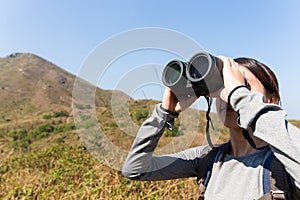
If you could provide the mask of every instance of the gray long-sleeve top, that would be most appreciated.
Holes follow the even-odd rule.
[[[151,117],[142,124],[122,169],[123,175],[131,179],[138,180],[162,180],[189,177],[195,177],[206,172],[206,165],[202,164],[210,148],[207,146],[201,146],[185,150],[177,153],[161,156],[153,156],[153,153],[168,121],[175,117],[157,105],[154,109]],[[239,88],[233,92],[230,98],[230,103],[234,110],[240,113],[239,125],[243,128],[249,128],[255,119],[255,128],[254,135],[268,143],[277,158],[281,161],[288,172],[292,177],[297,188],[300,188],[300,130],[285,120],[286,114],[278,105],[263,103],[263,94],[251,92],[246,88]],[[267,151],[260,151],[249,155],[236,157],[228,155],[225,156],[222,167],[213,166],[212,175],[205,194],[205,200],[223,200],[224,198],[237,199],[257,199],[263,195],[262,180],[262,175],[263,170],[262,163]]]

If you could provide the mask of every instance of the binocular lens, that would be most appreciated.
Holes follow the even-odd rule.
[[[205,76],[206,76],[209,71],[210,65],[208,58],[206,55],[198,55],[192,59],[188,68],[188,77],[191,78],[192,81],[199,81],[199,79],[201,79]]]
[[[171,88],[177,97],[184,97],[189,96],[195,94],[198,96],[204,96],[219,89],[224,85],[222,77],[222,73],[223,65],[222,61],[216,57],[204,52],[200,52],[195,55],[191,58],[189,62],[185,62],[178,60],[174,60],[168,63],[165,68],[163,72],[162,79],[164,85]]]
[[[181,63],[182,62],[174,61],[170,63],[169,63],[167,68],[166,69],[164,73],[165,81],[168,85],[172,85],[178,81],[182,75],[183,71],[183,67]]]

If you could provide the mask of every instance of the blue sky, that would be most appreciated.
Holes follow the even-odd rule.
[[[174,30],[186,35],[194,40],[209,52],[215,55],[224,55],[232,57],[246,56],[255,58],[266,64],[273,69],[279,80],[283,106],[287,112],[290,119],[300,119],[299,94],[299,82],[300,69],[298,60],[300,56],[300,11],[300,0],[264,0],[241,1],[235,0],[228,1],[214,0],[208,1],[200,0],[180,1],[168,0],[160,1],[156,0],[92,1],[61,1],[55,0],[49,1],[29,0],[25,1],[19,0],[2,0],[0,4],[0,56],[4,57],[13,52],[30,52],[49,60],[57,65],[74,74],[78,74],[82,65],[91,52],[100,44],[109,38],[122,32],[137,28],[156,27]],[[127,69],[122,72],[121,66],[108,70],[104,78],[100,81],[99,86],[105,89],[114,89],[116,84],[114,81],[127,71],[144,62],[149,62],[149,58],[153,58],[153,62],[163,64],[170,55],[161,56],[159,52],[147,54],[148,59],[143,62],[143,55],[136,54],[139,63],[134,62],[134,54],[124,58],[121,65]],[[151,92],[143,95],[151,99]]]

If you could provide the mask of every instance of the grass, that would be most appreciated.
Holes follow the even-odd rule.
[[[68,116],[65,112],[53,111],[42,115],[38,118],[34,118],[28,123],[20,120],[17,127],[14,121],[3,123],[0,143],[2,155],[0,166],[0,199],[131,199],[164,199],[167,197],[170,199],[192,199],[197,197],[198,190],[194,179],[183,179],[163,181],[154,181],[146,182],[132,181],[122,176],[120,172],[107,166],[94,158],[83,146],[72,123],[66,123],[66,117]],[[102,124],[105,129],[105,134],[109,136],[111,141],[115,141],[116,145],[122,145],[128,151],[134,138],[128,137],[124,140],[119,139],[125,137],[112,116],[111,110],[108,108],[97,111],[101,116]],[[149,116],[148,110],[152,108],[155,102],[142,101],[140,102],[132,101],[130,108],[130,115],[135,123],[139,125]],[[170,136],[162,138],[162,142],[168,141]],[[5,141],[1,147],[1,140]]]
[[[122,176],[120,171],[111,168],[97,160],[84,148],[71,122],[67,124],[66,121],[67,114],[58,111],[54,111],[42,115],[29,123],[23,123],[19,122],[19,126],[9,129],[10,123],[5,123],[8,127],[1,127],[7,131],[2,133],[2,139],[6,140],[2,155],[9,155],[2,157],[0,168],[0,198],[3,199],[131,199],[186,199],[196,199],[198,194],[198,190],[195,178],[161,181],[152,181],[146,182],[132,181]],[[102,116],[99,118],[107,136],[117,145],[119,145],[128,150],[132,144],[133,138],[125,135],[114,120],[110,108],[98,110],[98,114]],[[149,112],[157,102],[151,101],[130,101],[130,115],[135,123],[139,126],[150,114]],[[161,138],[160,145],[163,146],[175,137],[180,139],[181,135],[175,134],[167,136]],[[25,141],[27,146],[24,148],[22,141]],[[175,127],[180,126],[177,122]],[[12,120],[11,124],[15,124]]]
[[[198,188],[195,178],[190,178],[174,180],[141,182],[137,181],[132,181],[122,176],[120,171],[112,169],[93,157],[83,146],[80,141],[75,130],[61,127],[72,127],[72,123],[68,125],[65,122],[65,115],[55,117],[51,114],[52,117],[45,119],[42,114],[39,122],[34,125],[24,127],[11,130],[8,134],[2,133],[0,139],[6,140],[6,144],[10,144],[23,138],[29,137],[31,142],[26,150],[7,153],[9,148],[7,145],[5,151],[7,156],[1,158],[0,171],[0,199],[122,199],[135,200],[146,199],[152,200],[175,199],[197,199],[198,195]],[[132,119],[139,125],[150,114],[145,111],[153,107],[154,102],[143,101],[139,102],[132,101],[130,107]],[[110,109],[104,109],[97,111],[102,113],[102,120],[107,122],[102,124],[106,129],[106,134],[110,135],[111,139],[116,140],[120,137],[121,132],[116,122],[112,120],[112,115]],[[175,137],[180,139],[181,135],[171,135],[162,137],[160,145],[163,145],[168,142],[170,138]],[[203,138],[203,134],[198,134],[191,145],[199,145]],[[122,140],[129,149],[133,139],[126,138],[126,141]],[[37,132],[42,133],[50,133],[45,137],[38,137]],[[229,139],[226,130],[222,136],[222,140]],[[206,120],[200,118],[200,125],[204,125]],[[299,124],[298,121],[292,121],[293,124]],[[142,115],[135,115],[135,113],[142,113]],[[202,127],[197,131],[202,131]],[[2,151],[5,149],[2,145]],[[178,122],[175,127],[179,126]]]
[[[60,144],[45,148],[41,151],[23,154],[24,155],[15,155],[1,164],[0,177],[0,197],[3,199],[94,199],[165,199],[165,197],[172,199],[190,199],[197,194],[197,186],[194,179],[186,179],[167,181],[143,182],[131,181],[121,175],[119,171],[113,170],[96,160],[80,145]]]

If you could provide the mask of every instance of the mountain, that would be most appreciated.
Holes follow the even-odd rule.
[[[96,116],[101,118],[101,123],[105,125],[114,123],[110,106],[111,102],[111,96],[114,94],[120,98],[131,100],[127,95],[119,91],[102,90],[84,80],[80,79],[52,63],[36,55],[27,53],[14,53],[6,57],[0,59],[0,138],[0,155],[4,155],[14,149],[14,151],[32,151],[42,149],[45,143],[56,144],[56,140],[78,144],[83,143],[79,140],[78,131],[74,124],[73,105],[80,107],[80,102],[73,99],[73,87],[75,82],[80,84],[85,91],[91,89],[93,90],[95,97],[94,105],[84,105],[97,112]],[[117,139],[123,132],[119,129],[106,127],[106,132],[112,140],[118,141]],[[85,126],[91,126],[92,121],[87,113],[83,121]],[[129,148],[132,138],[125,135],[126,141],[123,145]],[[80,113],[90,109],[77,109]],[[83,142],[87,142],[91,138],[87,138]]]
[[[73,85],[76,77],[52,63],[36,55],[25,53],[14,53],[4,58],[0,58],[0,100],[1,120],[18,120],[36,116],[50,112],[64,110],[71,113],[72,95]],[[107,104],[107,102],[103,102],[102,100],[107,100],[111,94],[111,92],[98,89],[97,94],[103,98],[97,101],[100,104]]]
[[[46,143],[50,145],[55,145],[58,141],[68,143],[84,144],[86,146],[94,148],[101,144],[107,143],[100,140],[102,135],[97,132],[93,135],[91,129],[100,127],[105,132],[105,136],[116,145],[126,149],[130,148],[133,138],[132,136],[125,133],[124,129],[133,133],[137,132],[138,125],[131,126],[132,122],[140,124],[142,120],[148,116],[150,107],[157,102],[149,100],[143,101],[135,101],[123,92],[119,91],[103,90],[73,75],[52,63],[36,55],[27,53],[14,53],[6,57],[0,59],[0,156],[4,156],[12,150],[15,152],[29,152],[42,149]],[[86,94],[95,97],[94,101],[87,104],[85,100],[86,96],[80,94]],[[120,104],[124,99],[127,105],[130,104],[130,111]],[[74,86],[76,86],[80,93],[79,97],[73,94]],[[116,115],[125,114],[121,120],[116,121]],[[112,100],[114,96],[115,107],[112,110]],[[77,127],[74,126],[77,118]]]

